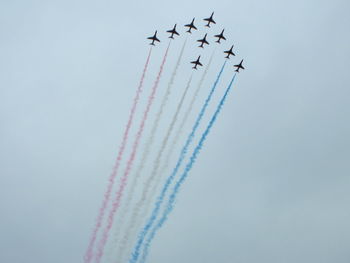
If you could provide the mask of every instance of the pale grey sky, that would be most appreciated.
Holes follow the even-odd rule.
[[[17,1],[0,1],[0,228],[0,262],[71,263],[81,262],[118,148],[131,103],[148,49],[146,37],[158,29],[163,40],[165,31],[178,22],[179,28],[196,16],[198,21],[214,11],[217,23],[211,34],[225,27],[228,40],[217,52],[234,44],[238,55],[228,68],[222,82],[227,83],[233,63],[244,57],[246,69],[238,76],[236,84],[201,154],[180,194],[175,210],[153,244],[148,262],[199,262],[326,263],[330,262],[347,263],[350,259],[350,190],[350,148],[349,100],[350,74],[349,2],[345,0],[245,1],[124,1]],[[155,51],[144,89],[149,90],[167,41],[163,41]],[[189,74],[184,61],[175,85],[180,91],[175,93],[169,108],[175,107],[176,101]],[[161,86],[165,84],[183,39],[174,42]],[[223,60],[218,54],[200,99],[204,97]],[[194,45],[186,51],[186,60],[195,58],[201,53],[205,62],[212,49],[200,52]],[[213,102],[223,93],[223,84]]]

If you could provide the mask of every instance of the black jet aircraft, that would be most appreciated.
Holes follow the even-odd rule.
[[[156,41],[160,42],[161,41],[157,38],[156,34],[157,36],[157,31],[155,31],[155,34],[153,36],[146,38],[153,41],[149,44],[155,46],[154,42]]]
[[[203,19],[203,20],[208,22],[206,26],[205,24],[206,27],[210,27],[210,23],[212,23],[216,24],[216,23],[213,19],[214,12],[212,12],[211,16],[208,18]]]
[[[242,66],[243,58],[240,63],[236,65],[233,66],[237,68],[235,71],[239,73],[239,70],[242,69],[244,70],[245,68]]]
[[[201,62],[200,61],[200,57],[202,56],[199,56],[196,61],[193,61],[189,63],[195,64],[192,68],[197,70],[197,66],[200,65],[198,66],[203,66]]]
[[[225,55],[226,53],[227,55],[225,58],[229,59],[230,57],[230,55],[236,56],[235,55],[232,50],[233,48],[233,44],[230,49],[226,51],[224,51]]]
[[[216,42],[220,44],[221,39],[226,40],[226,39],[223,34],[224,32],[224,28],[220,34],[213,36],[215,37],[219,38],[218,39]]]
[[[197,30],[196,25],[195,27],[194,22],[195,18],[193,18],[192,22],[189,24],[187,24],[184,26],[190,28],[185,32],[192,33],[191,31],[192,29]]]
[[[173,29],[166,31],[166,32],[171,34],[171,36],[169,36],[169,38],[174,39],[174,34],[179,35],[179,34],[176,30],[176,28],[177,24],[175,24],[173,28]]]
[[[198,47],[204,48],[203,44],[204,45],[205,44],[209,45],[209,43],[206,39],[207,35],[206,33],[203,39],[196,40],[198,41],[196,42],[200,42],[202,44]]]

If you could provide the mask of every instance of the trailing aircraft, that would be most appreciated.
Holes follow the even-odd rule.
[[[189,63],[195,64],[192,68],[197,70],[197,66],[200,65],[198,66],[203,66],[201,62],[200,61],[200,57],[202,56],[200,56],[197,58],[198,59]]]

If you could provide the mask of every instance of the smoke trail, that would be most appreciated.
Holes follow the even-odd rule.
[[[191,74],[176,110],[176,111],[169,126],[166,134],[162,142],[161,146],[159,150],[150,176],[145,183],[142,194],[140,199],[136,204],[132,214],[130,224],[121,242],[122,246],[123,251],[124,250],[129,241],[130,235],[133,229],[138,225],[136,221],[140,218],[142,220],[139,215],[141,211],[144,207],[147,202],[149,202],[149,190],[153,181],[154,181],[156,175],[159,168],[160,161],[163,152],[166,146],[178,117],[180,111],[186,96],[188,92],[191,85],[192,79],[192,74]]]
[[[133,196],[137,186],[139,178],[147,160],[150,155],[150,150],[153,144],[155,135],[159,125],[160,120],[162,116],[173,86],[177,72],[182,60],[183,54],[186,46],[187,38],[183,44],[175,66],[168,84],[167,89],[162,99],[161,105],[156,115],[151,131],[150,135],[146,143],[145,148],[142,155],[140,163],[137,168],[130,185],[130,189],[127,194],[123,209],[121,210],[120,214],[123,215],[120,219],[120,223],[118,224],[118,228],[115,234],[115,239],[113,243],[117,245],[118,241],[117,238],[119,237],[120,233],[126,219],[126,215],[129,213],[130,205]],[[123,253],[125,249],[125,243],[121,242],[119,248],[117,252],[118,257],[116,262],[121,262],[121,258]]]
[[[108,238],[109,232],[112,227],[115,214],[120,205],[121,198],[127,183],[128,176],[132,167],[135,158],[139,143],[140,139],[141,139],[145,124],[151,107],[154,100],[155,96],[161,76],[166,60],[171,41],[169,44],[164,55],[157,77],[152,89],[150,96],[149,96],[147,105],[143,115],[143,117],[138,131],[133,145],[132,152],[128,160],[126,170],[121,178],[119,187],[114,200],[112,204],[112,208],[107,219],[107,225],[104,231],[98,248],[96,262],[100,262],[103,255],[103,251]]]
[[[212,54],[208,63],[203,73],[199,83],[195,92],[193,95],[190,103],[179,127],[173,140],[166,157],[164,163],[162,167],[159,171],[151,191],[151,197],[148,199],[152,201],[155,195],[162,178],[162,176],[166,171],[167,167],[168,168],[173,151],[176,149],[176,145],[178,141],[179,140],[183,130],[186,122],[194,105],[195,99],[196,99],[204,81],[206,75],[210,67],[213,57],[215,53],[216,49],[215,49]],[[141,218],[145,218],[147,214],[147,213],[150,209],[152,203],[147,201],[147,205],[140,217]]]
[[[161,175],[165,174],[166,170],[168,167],[170,163],[170,159],[174,151],[182,133],[185,125],[192,110],[194,105],[194,103],[202,86],[206,76],[211,64],[215,51],[216,50],[214,50],[206,67],[202,75],[199,83],[193,95],[188,108],[187,109],[183,118],[175,134],[175,136],[172,142],[168,151],[164,163],[163,161],[163,165],[156,176],[155,182],[153,184],[151,192],[150,190],[151,196],[148,200],[153,200],[159,185],[161,181],[162,177]],[[139,218],[145,218],[147,215],[147,213],[150,209],[152,204],[150,201],[146,203],[146,207],[143,210],[143,212]]]
[[[147,240],[144,245],[142,258],[140,263],[144,263],[147,256],[150,244],[154,237],[156,233],[162,226],[165,222],[173,209],[175,200],[181,186],[184,182],[193,166],[201,149],[202,149],[204,143],[208,135],[220,112],[225,102],[227,96],[231,88],[236,76],[235,73],[221,100],[219,104],[206,129],[202,135],[201,138],[193,152],[191,157],[185,168],[183,173],[180,178],[176,183],[170,196],[168,202],[161,218],[154,227],[151,232]]]
[[[84,257],[84,262],[88,263],[91,262],[93,255],[93,249],[97,236],[99,230],[101,226],[110,197],[113,187],[116,175],[117,175],[121,160],[122,160],[129,134],[130,129],[132,124],[138,102],[141,94],[144,81],[151,55],[152,51],[152,47],[151,47],[148,54],[146,62],[144,66],[143,72],[138,86],[131,110],[130,111],[129,117],[124,133],[121,145],[120,146],[116,161],[113,168],[112,172],[109,178],[109,181],[106,192],[105,192],[103,201],[99,211],[95,226],[92,233],[87,250]]]
[[[171,156],[172,156],[173,152],[174,151],[182,133],[189,116],[192,111],[195,101],[202,86],[213,59],[215,51],[216,50],[214,50],[206,67],[205,70],[202,75],[199,83],[191,99],[191,101],[186,111],[178,129],[172,142],[168,152],[165,159],[164,163],[160,171],[161,175],[165,172],[169,165]],[[156,182],[156,188],[159,183],[160,182]],[[162,179],[158,176],[158,180]]]
[[[170,185],[174,179],[183,161],[188,150],[189,145],[190,145],[194,138],[195,133],[199,126],[201,120],[206,110],[219,81],[226,64],[226,60],[221,69],[211,90],[196,120],[191,132],[188,137],[184,147],[183,147],[176,165],[171,175],[167,179],[160,194],[153,210],[151,216],[144,227],[139,235],[137,242],[135,246],[129,263],[135,263],[138,259],[140,253],[140,249],[145,237],[155,221],[168,189]]]

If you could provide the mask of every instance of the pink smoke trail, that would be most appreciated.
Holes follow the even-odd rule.
[[[130,112],[129,117],[124,133],[121,145],[120,146],[116,161],[113,168],[112,172],[109,178],[108,183],[107,189],[104,195],[104,198],[97,217],[95,226],[93,230],[91,238],[86,252],[84,258],[84,263],[90,263],[93,257],[93,249],[97,236],[98,232],[101,227],[102,223],[109,200],[118,171],[125,149],[128,140],[129,134],[130,129],[132,124],[136,109],[141,94],[144,81],[151,55],[152,51],[152,46],[149,51],[140,81],[133,102]]]
[[[169,44],[164,55],[156,80],[154,84],[150,95],[148,101],[146,108],[144,112],[142,120],[133,145],[132,152],[128,160],[127,164],[126,169],[120,181],[120,184],[114,200],[112,204],[112,208],[107,219],[107,225],[103,233],[98,249],[96,258],[96,262],[100,263],[104,252],[104,248],[108,239],[108,236],[113,224],[114,218],[116,212],[120,206],[120,202],[127,183],[128,177],[130,173],[133,163],[135,159],[140,139],[141,139],[145,124],[147,120],[148,114],[150,110],[153,103],[158,86],[165,63],[170,45],[170,41]]]

